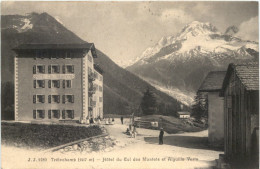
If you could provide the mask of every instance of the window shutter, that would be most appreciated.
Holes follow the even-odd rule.
[[[51,88],[51,80],[49,80],[48,83],[48,87]]]
[[[65,70],[65,65],[63,65],[62,68],[64,75],[66,73]]]
[[[51,110],[48,110],[48,118],[51,119]]]
[[[42,114],[43,112],[42,117],[45,118],[45,110],[44,111],[43,109]]]
[[[58,65],[58,66],[57,70],[58,68],[57,73],[60,73],[60,65]]]
[[[36,74],[36,65],[34,65],[33,68],[33,74]]]
[[[45,95],[43,95],[42,99],[42,103],[45,103]]]
[[[74,119],[74,110],[72,110],[72,113],[71,118]]]
[[[62,110],[62,119],[65,119],[65,110]]]
[[[51,65],[49,65],[48,68],[48,73],[51,74]]]
[[[65,82],[67,81],[63,80],[63,88],[65,88]]]
[[[58,80],[57,88],[60,88],[60,80]]]
[[[33,119],[36,119],[36,110],[33,110]]]
[[[74,103],[74,95],[72,95],[72,103]]]
[[[34,88],[36,88],[36,80],[33,81]]]
[[[42,87],[45,88],[45,80],[41,81],[43,82]]]
[[[33,103],[36,103],[36,95],[33,95]]]
[[[62,98],[62,102],[65,103],[65,95],[63,95]]]
[[[72,73],[74,73],[74,65],[72,65]]]
[[[42,69],[43,67],[43,73],[45,73],[45,65],[43,65]]]
[[[60,119],[60,110],[58,110],[58,114],[57,118]]]
[[[48,98],[48,103],[51,103],[51,95],[49,95]]]
[[[58,98],[57,103],[60,103],[60,95],[58,95]]]

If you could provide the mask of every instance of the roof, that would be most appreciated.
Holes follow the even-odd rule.
[[[197,90],[200,92],[209,92],[220,91],[222,88],[223,81],[225,77],[226,73],[226,71],[212,71],[211,73],[210,71],[202,83],[199,89]]]
[[[17,52],[27,50],[55,50],[59,49],[59,50],[63,49],[63,50],[67,49],[74,50],[91,50],[93,57],[97,57],[95,49],[94,43],[76,43],[72,44],[22,44],[12,49]]]
[[[241,82],[244,86],[246,90],[250,91],[259,90],[259,63],[257,62],[249,62],[251,63],[233,64],[234,63],[229,64],[228,68],[227,73],[223,82],[222,89],[222,96],[225,89],[228,84],[231,73],[232,75],[233,70],[237,76],[240,80]]]
[[[190,113],[188,112],[176,112],[180,115],[190,115]]]
[[[100,64],[94,64],[94,69],[101,74],[103,74],[104,71],[103,70],[99,65]]]

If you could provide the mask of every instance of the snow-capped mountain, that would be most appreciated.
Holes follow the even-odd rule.
[[[198,88],[202,81],[209,71],[218,70],[226,70],[228,64],[232,62],[243,62],[255,60],[258,60],[258,49],[259,47],[257,42],[243,40],[238,37],[232,36],[231,32],[235,33],[238,30],[234,27],[229,28],[226,33],[220,33],[216,27],[209,23],[203,23],[196,21],[194,21],[183,28],[179,33],[174,36],[163,37],[152,47],[147,48],[142,54],[131,66],[127,67],[128,70],[142,77],[151,79],[167,86],[171,86],[186,91],[186,90],[195,92]]]
[[[176,37],[172,36],[167,37],[163,37],[155,46],[147,48],[142,54],[135,62],[134,64],[147,64],[158,61],[164,59],[173,60],[177,58],[180,59],[187,59],[195,56],[199,57],[207,55],[213,59],[222,59],[226,56],[236,57],[241,57],[241,59],[249,58],[252,56],[245,50],[249,48],[254,50],[258,52],[258,43],[248,41],[244,41],[239,38],[229,35],[228,33],[232,32],[236,33],[238,30],[234,27],[230,27],[225,34],[218,32],[216,27],[209,23],[203,23],[195,21],[190,24],[186,25],[182,30]]]

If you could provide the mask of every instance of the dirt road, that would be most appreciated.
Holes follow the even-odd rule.
[[[51,154],[43,154],[39,151],[25,150],[13,147],[2,146],[2,167],[5,168],[93,168],[97,169],[102,168],[109,168],[113,169],[120,168],[136,168],[134,169],[143,168],[147,168],[151,169],[158,168],[174,168],[178,169],[187,168],[193,169],[198,168],[208,169],[215,165],[215,159],[217,159],[219,154],[224,152],[212,150],[207,146],[207,131],[205,131],[194,133],[170,134],[165,133],[164,138],[164,145],[158,145],[158,139],[159,131],[137,128],[138,134],[136,138],[131,138],[123,132],[126,131],[128,124],[120,124],[120,120],[116,118],[116,124],[112,125],[107,125],[105,126],[111,138],[116,139],[117,145],[108,151],[93,152],[85,154],[73,152],[68,154],[53,153]],[[37,161],[31,161],[35,159]]]

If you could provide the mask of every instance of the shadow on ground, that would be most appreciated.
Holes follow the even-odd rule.
[[[175,146],[188,148],[199,149],[216,150],[221,151],[221,149],[219,148],[210,147],[208,144],[208,139],[207,137],[203,137],[187,136],[181,136],[175,135],[177,136],[165,136],[163,140],[164,142],[164,144],[169,145]],[[159,138],[157,137],[145,137],[144,139],[147,143],[152,144],[158,144],[159,140]]]

